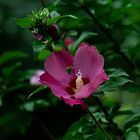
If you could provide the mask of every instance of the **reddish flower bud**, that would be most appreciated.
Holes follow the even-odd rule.
[[[57,39],[58,37],[59,28],[58,27],[56,24],[51,24],[53,25],[49,26],[48,30],[48,34],[54,39]]]
[[[65,39],[65,46],[67,47],[73,43],[74,41],[73,42],[72,38],[68,37]]]

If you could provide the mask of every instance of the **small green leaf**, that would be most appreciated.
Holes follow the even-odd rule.
[[[77,46],[82,42],[91,37],[95,35],[97,35],[97,33],[89,32],[83,32],[80,37],[79,37],[75,43],[75,46]]]
[[[90,32],[83,32],[79,38],[78,38],[74,44],[73,49],[74,47],[74,53],[77,49],[79,44],[89,38],[95,35],[98,35],[96,33]]]
[[[60,16],[60,14],[56,11],[54,10],[50,12],[50,17],[53,18]]]
[[[78,18],[72,15],[64,15],[62,16],[57,16],[53,18],[48,19],[47,24],[48,26],[55,23],[59,20],[65,18],[71,18],[76,19]]]
[[[128,128],[133,125],[133,126],[137,124],[138,123],[139,123],[140,118],[140,114],[135,114],[133,115],[127,119],[124,123],[124,128]]]
[[[25,103],[20,106],[21,110],[25,110],[31,112],[35,110],[35,108],[40,108],[45,107],[45,108],[49,106],[51,104],[47,101],[42,99],[40,99],[31,101]]]
[[[39,87],[32,92],[28,97],[27,100],[33,95],[47,88],[46,86],[41,86]]]
[[[38,11],[40,12],[40,16],[49,16],[49,10],[47,8],[43,8],[43,10],[42,11]]]
[[[124,76],[128,76],[126,77],[130,76],[124,71],[120,69],[115,69],[114,68],[106,70],[109,72],[113,72],[109,75],[109,77],[113,77]]]
[[[72,30],[68,32],[68,36],[76,36],[77,35],[77,31],[73,30]]]
[[[29,17],[25,17],[27,18],[16,19],[16,24],[23,28],[27,28],[31,27],[31,26],[33,23],[32,19]]]
[[[7,92],[9,92],[9,93],[16,90],[21,89],[19,90],[24,89],[30,88],[30,85],[27,83],[17,83],[16,81],[16,84],[11,86],[10,84],[11,87],[8,87]],[[15,82],[15,81],[14,80],[14,82]],[[13,83],[12,82],[12,84],[13,84]]]
[[[36,56],[44,49],[45,49],[46,45],[40,41],[34,41],[33,44],[33,51]]]
[[[128,78],[129,75],[127,73],[120,69],[110,69],[106,71],[108,71],[108,73],[112,72],[110,73],[112,74],[108,74],[110,78],[107,82],[106,80],[106,83],[100,86],[100,89],[99,87],[98,92],[104,91],[102,92],[112,91],[116,90],[124,85],[129,82],[134,82]]]
[[[131,131],[137,131],[140,127],[140,123],[139,123],[135,125],[134,125],[131,127],[127,129],[125,133],[127,133]]]
[[[117,78],[111,78],[113,79],[109,78],[111,79],[105,83],[106,84],[101,85],[98,91],[108,92],[116,90],[118,90],[118,88],[122,87],[124,85],[129,82],[133,82],[126,77],[119,77]]]
[[[43,50],[41,51],[40,51],[37,57],[38,60],[43,61],[52,53],[48,50]]]

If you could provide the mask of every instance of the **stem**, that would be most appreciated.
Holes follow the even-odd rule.
[[[45,4],[44,0],[40,0],[42,7],[45,8]]]
[[[111,123],[113,122],[112,119],[111,119],[109,114],[105,107],[104,107],[102,103],[98,97],[94,97],[97,103],[100,107],[102,111],[103,111],[106,117],[110,119]]]
[[[117,139],[120,140],[122,135],[123,135],[121,130],[118,128],[116,123],[114,123],[110,116],[108,112],[98,97],[95,97],[97,103],[100,107],[101,109],[104,113],[107,119],[114,127],[115,125],[115,130],[116,129],[118,134]],[[114,125],[113,125],[113,124],[114,124]]]
[[[115,40],[111,35],[108,29],[104,28],[105,27],[101,24],[100,23],[93,13],[88,9],[90,8],[88,8],[83,4],[85,3],[81,3],[80,5],[83,10],[93,19],[94,23],[97,27],[99,27],[100,30],[105,34],[106,34],[107,38],[112,42],[113,42],[114,46],[113,48],[114,52],[115,52],[123,57],[129,65],[127,65],[131,68],[134,68],[134,65],[126,55],[122,52],[121,51],[119,45],[121,44]]]
[[[69,52],[70,52],[68,48],[64,45],[64,48]]]
[[[89,114],[96,123],[97,125],[106,136],[108,140],[112,140],[112,139],[106,131],[101,125],[96,118],[90,111],[87,107],[86,109],[87,113]]]

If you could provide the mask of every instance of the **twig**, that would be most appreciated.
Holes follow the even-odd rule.
[[[112,139],[106,131],[101,125],[96,118],[90,111],[87,107],[86,109],[87,113],[89,114],[96,123],[97,125],[102,131],[106,136],[108,139],[108,140],[112,140]]]
[[[108,121],[114,126],[115,126],[116,131],[117,129],[117,135],[118,133],[117,139],[120,140],[123,134],[121,130],[118,128],[116,123],[114,122],[113,121],[110,116],[108,112],[105,107],[104,107],[102,103],[98,97],[95,97],[95,99],[97,103],[101,108],[101,109],[105,115]]]
[[[45,4],[44,0],[40,0],[41,4],[42,4],[43,8],[45,8]]]
[[[80,5],[83,10],[93,19],[94,23],[95,25],[96,23],[97,28],[98,26],[100,30],[105,34],[106,34],[108,39],[112,42],[113,42],[114,46],[113,48],[114,52],[115,52],[123,57],[126,62],[127,60],[127,62],[131,68],[134,68],[134,65],[133,64],[127,56],[122,52],[121,51],[119,47],[120,43],[115,40],[111,35],[108,29],[104,28],[104,25],[103,27],[101,23],[100,25],[100,23],[93,13],[83,4],[85,3],[83,3]]]

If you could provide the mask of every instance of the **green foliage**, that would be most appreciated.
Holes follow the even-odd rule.
[[[24,58],[28,56],[26,53],[19,51],[10,51],[3,53],[0,57],[0,65],[1,65],[7,62],[8,61],[12,60],[10,59]]]
[[[99,129],[91,118],[86,115],[81,114],[79,120],[71,119],[79,114],[77,108],[70,108],[63,104],[61,105],[62,102],[52,95],[51,90],[43,86],[36,86],[29,83],[30,79],[38,69],[42,69],[44,60],[54,51],[58,51],[65,47],[64,41],[66,37],[72,37],[74,43],[70,45],[73,54],[75,53],[80,43],[85,41],[91,45],[95,45],[99,51],[104,57],[106,71],[110,79],[99,87],[97,92],[90,98],[86,99],[87,103],[94,110],[94,114],[103,127],[109,132],[113,140],[116,140],[116,135],[118,135],[118,127],[122,133],[122,139],[131,140],[139,140],[140,134],[140,123],[139,125],[140,115],[139,101],[140,93],[140,46],[140,13],[139,15],[140,3],[138,0],[85,0],[72,1],[66,0],[48,1],[44,0],[47,7],[45,8],[40,8],[39,2],[34,0],[28,1],[10,1],[0,0],[0,24],[1,28],[0,33],[1,48],[0,63],[1,68],[0,71],[0,108],[1,112],[0,119],[1,140],[9,139],[27,139],[28,135],[30,135],[31,139],[43,139],[43,131],[45,134],[48,140],[49,134],[53,135],[58,139],[63,137],[63,140],[105,140],[105,136]],[[103,99],[102,101],[109,115],[104,114],[100,106],[96,101],[96,97]],[[42,35],[41,39],[33,40],[29,32],[29,31],[33,34]],[[56,25],[54,34],[50,27],[54,24]],[[44,126],[39,125],[36,119],[40,120]],[[110,118],[117,123],[115,124],[111,124]],[[25,29],[20,30],[17,25]],[[64,130],[68,129],[66,135]],[[43,130],[48,130],[46,134]],[[31,48],[31,40],[33,43]],[[10,20],[12,16],[14,19]]]
[[[59,20],[65,18],[69,18],[76,19],[78,18],[72,15],[65,15],[61,16],[57,15],[59,16],[51,16],[51,19],[49,19],[47,24],[50,25],[57,22]]]
[[[33,44],[33,51],[35,55],[35,56],[40,52],[45,49],[45,45],[46,47],[45,43],[43,43],[40,41],[35,41]]]
[[[74,50],[74,53],[77,49],[79,44],[89,38],[95,35],[98,35],[96,33],[90,32],[83,32],[80,36],[76,41],[73,46]]]
[[[45,89],[46,88],[48,87],[45,86],[41,86],[39,87],[32,92],[28,97],[28,99],[35,94]]]
[[[99,140],[106,139],[106,137],[97,127],[95,123],[92,119],[87,116],[82,116],[84,117],[81,117],[79,121],[75,122],[68,130],[64,137],[63,136],[63,140],[68,140],[73,139],[75,140],[80,138],[81,140],[85,139],[83,140],[93,140],[91,139]],[[93,115],[97,117],[96,118],[99,122],[100,120],[100,123],[104,124],[108,122],[104,120],[106,119],[98,112]]]
[[[27,28],[31,27],[32,23],[32,22],[31,18],[27,17],[26,18],[16,19],[16,24],[22,27],[23,28]]]
[[[124,85],[129,82],[132,82],[132,80],[129,80],[128,76],[129,78],[129,75],[127,73],[120,69],[109,69],[107,70],[108,72],[109,74],[110,72],[109,77],[110,79],[104,84],[100,86],[99,91],[99,92],[103,92],[101,91],[105,92],[114,91],[118,89]]]
[[[138,135],[134,132],[128,132],[128,134],[126,136],[126,140],[139,140],[139,136],[136,136]]]
[[[23,28],[31,28],[35,26],[36,26],[37,23],[40,22],[40,24],[45,23],[45,25],[49,17],[49,12],[47,8],[43,8],[45,9],[42,9],[38,11],[32,11],[31,14],[29,14],[26,18],[16,19],[16,21],[17,25],[21,26]]]
[[[29,115],[25,113],[15,112],[14,111],[12,112],[5,113],[5,114],[0,116],[0,126],[3,127],[3,128],[8,130],[8,133],[12,133],[10,132],[14,133],[19,134],[17,133],[25,134],[25,133],[27,129],[30,125],[32,120],[32,117]]]
[[[95,124],[90,122],[89,124],[89,121],[85,115],[84,117],[83,117],[78,121],[71,126],[66,134],[63,139],[64,140],[76,139],[75,140],[79,137],[80,139],[84,139],[83,131],[84,132],[90,132],[91,130],[90,131],[91,127]]]

